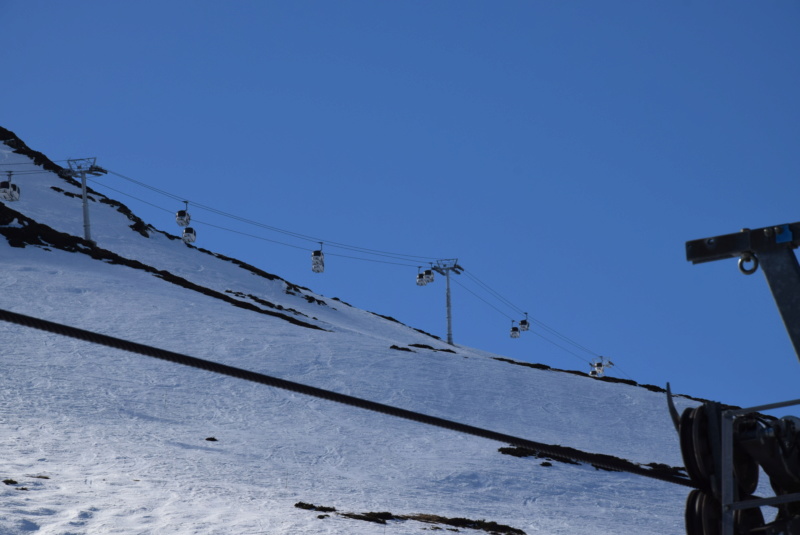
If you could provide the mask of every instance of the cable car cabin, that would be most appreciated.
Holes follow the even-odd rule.
[[[191,216],[187,210],[179,210],[176,214],[176,223],[181,227],[186,227],[190,224]]]
[[[0,198],[6,201],[10,201],[11,202],[20,200],[20,190],[18,186],[8,181],[0,182]]]
[[[315,273],[320,273],[324,272],[324,255],[322,250],[316,250],[312,252],[312,271]]]
[[[603,377],[605,372],[605,368],[613,366],[613,363],[601,357],[599,360],[595,360],[590,363],[592,369],[589,374],[592,377]]]
[[[530,328],[530,324],[528,320],[524,319],[519,322],[519,327],[520,331],[528,331]]]
[[[188,227],[183,230],[182,239],[186,244],[192,243],[196,241],[196,234],[193,228]]]
[[[424,272],[424,276],[426,283],[432,283],[434,280],[434,274],[432,269],[426,269]]]
[[[614,366],[613,362],[601,356],[593,360],[590,364],[592,368],[589,374],[592,377],[603,377],[605,372],[605,368],[608,368]]]
[[[419,286],[423,286],[427,284],[428,282],[425,277],[426,276],[422,273],[418,273],[416,280],[416,284]]]
[[[520,336],[520,332],[519,327],[515,326],[511,326],[510,337],[513,338],[519,338]]]

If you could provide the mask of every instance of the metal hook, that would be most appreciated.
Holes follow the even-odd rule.
[[[759,266],[758,258],[751,253],[743,253],[740,258],[738,262],[738,267],[741,273],[746,275],[750,275],[756,272]],[[748,268],[744,265],[749,262],[752,262],[752,267]]]

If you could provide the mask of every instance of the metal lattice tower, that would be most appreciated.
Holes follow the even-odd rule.
[[[433,270],[445,276],[446,280],[446,304],[447,326],[447,343],[454,346],[452,328],[452,309],[450,283],[450,272],[454,272],[456,274],[460,274],[463,269],[458,263],[458,259],[445,259],[441,260],[437,260],[435,264],[431,266]]]
[[[96,158],[84,158],[80,159],[69,159],[68,162],[70,169],[68,173],[71,177],[81,176],[82,193],[84,228],[84,236],[86,240],[93,244],[91,236],[89,213],[87,196],[86,175],[99,176],[108,172],[106,170],[96,165]]]

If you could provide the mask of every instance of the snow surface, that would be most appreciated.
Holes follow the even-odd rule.
[[[214,534],[300,533],[407,534],[452,527],[407,520],[378,524],[296,508],[298,501],[337,509],[339,513],[391,512],[396,515],[426,514],[497,522],[533,534],[681,534],[686,488],[658,481],[576,465],[499,454],[501,444],[0,322],[2,378],[0,392],[0,479],[17,482],[0,486],[0,534],[171,533]],[[92,236],[99,247],[247,303],[320,327],[315,330],[239,307],[132,267],[46,246],[13,247],[0,238],[0,295],[5,309],[545,443],[616,456],[640,463],[682,466],[677,437],[668,416],[664,395],[636,386],[606,382],[574,374],[515,366],[474,348],[454,347],[400,323],[296,287],[282,278],[268,278],[152,229],[148,238],[130,229],[132,221],[95,193],[91,205]],[[80,188],[51,172],[19,176],[22,200],[4,205],[58,231],[83,237]],[[2,151],[3,170],[34,170],[28,156]],[[696,402],[679,398],[679,409]],[[379,313],[391,316],[391,302]],[[459,527],[461,533],[482,533]]]

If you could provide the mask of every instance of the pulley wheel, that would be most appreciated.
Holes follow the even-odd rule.
[[[700,496],[703,492],[695,489],[690,492],[687,499],[685,513],[685,527],[687,535],[704,535],[702,520],[699,511],[698,501]]]
[[[752,509],[748,509],[738,510],[734,512],[734,531],[736,535],[749,535],[753,529],[760,528],[765,526],[765,522],[763,514],[760,508],[754,508]]]
[[[722,512],[720,502],[710,494],[702,493],[698,500],[698,508],[703,523],[704,535],[721,535],[722,531]]]
[[[697,408],[685,408],[680,419],[679,434],[681,451],[687,473],[694,484],[701,488],[709,489],[710,485],[708,479],[704,478],[698,466],[695,458],[693,432],[695,415]]]
[[[733,464],[734,476],[736,484],[741,494],[745,496],[753,494],[757,487],[759,479],[759,466],[757,462],[745,452],[743,448],[734,445]]]
[[[710,443],[708,417],[705,405],[702,405],[696,408],[692,428],[692,441],[694,456],[705,488],[710,487],[711,477],[716,473],[716,469]]]
[[[692,491],[687,499],[685,518],[685,524],[687,535],[721,535],[721,505],[713,496],[704,491],[696,489]]]
[[[709,493],[695,489],[688,495],[685,514],[685,526],[687,535],[722,535],[722,514],[720,502]],[[734,511],[734,535],[750,535],[753,529],[764,527],[765,523],[763,515],[759,508],[754,508]]]

